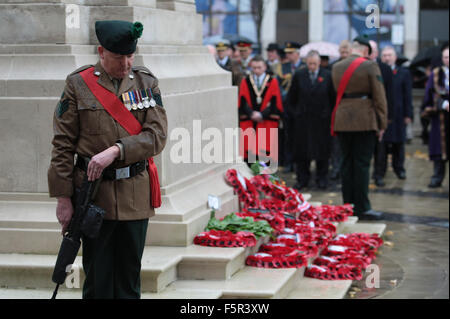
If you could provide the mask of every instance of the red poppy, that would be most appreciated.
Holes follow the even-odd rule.
[[[396,69],[395,70],[394,68],[393,73],[395,76],[398,72],[398,70]]]
[[[324,78],[322,77],[318,77],[319,84],[320,82],[321,84],[324,80]]]

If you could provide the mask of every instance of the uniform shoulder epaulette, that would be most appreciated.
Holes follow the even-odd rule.
[[[133,66],[132,69],[134,72],[138,72],[142,73],[147,74],[156,79],[156,76],[147,68],[143,66]]]
[[[70,76],[81,72],[89,68],[95,66],[93,65],[85,65],[81,67],[76,70],[70,74],[68,75]]]

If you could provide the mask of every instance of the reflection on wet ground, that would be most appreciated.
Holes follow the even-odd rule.
[[[363,280],[354,282],[346,297],[356,299],[379,298],[395,299],[400,298],[449,298],[449,194],[448,171],[443,188],[431,190],[428,186],[432,172],[432,163],[426,158],[427,146],[421,144],[420,139],[414,139],[412,144],[407,145],[406,167],[407,173],[407,180],[398,180],[390,167],[385,178],[386,186],[382,188],[370,185],[370,197],[373,209],[383,213],[383,221],[387,226],[384,237],[386,243],[379,252],[377,259],[373,262],[378,266],[380,276],[378,288],[368,288],[375,273],[369,271]],[[341,188],[339,183],[333,182],[326,191],[321,191],[313,187],[302,192],[313,194],[312,201],[319,201],[325,204],[342,204]],[[292,187],[295,183],[295,174],[279,174]],[[368,277],[369,284],[365,283]]]

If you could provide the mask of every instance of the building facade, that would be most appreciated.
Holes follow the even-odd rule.
[[[270,42],[276,42],[282,44],[286,41],[297,41],[303,43],[319,41],[333,42],[337,44],[344,39],[352,39],[360,34],[366,34],[372,39],[378,42],[381,47],[388,45],[395,45],[400,52],[410,59],[414,57],[421,48],[448,40],[449,2],[445,0],[197,0],[197,12],[203,13],[203,27],[204,43],[210,44],[224,37],[231,39],[241,36],[249,38],[263,48]],[[260,36],[258,38],[258,20],[262,14],[262,19]],[[264,10],[260,10],[258,5],[262,1]],[[435,21],[441,22],[438,30]]]

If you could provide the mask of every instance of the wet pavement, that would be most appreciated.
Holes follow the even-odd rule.
[[[449,298],[449,179],[448,171],[442,188],[432,190],[428,188],[433,167],[427,156],[427,148],[418,137],[405,147],[407,153],[405,166],[407,173],[407,179],[403,181],[398,179],[390,166],[385,178],[386,187],[380,188],[370,184],[370,197],[373,209],[384,213],[382,222],[387,225],[384,237],[385,243],[374,262],[379,268],[379,286],[372,288],[366,284],[366,277],[372,278],[374,273],[368,272],[362,281],[354,282],[352,287],[347,294],[347,298],[357,299],[376,298],[419,298]],[[328,204],[341,205],[342,201],[340,182],[332,182],[326,191],[321,191],[314,186],[301,192],[313,194],[312,200]],[[280,174],[290,187],[295,184],[295,174]],[[310,179],[314,183],[314,176]]]

